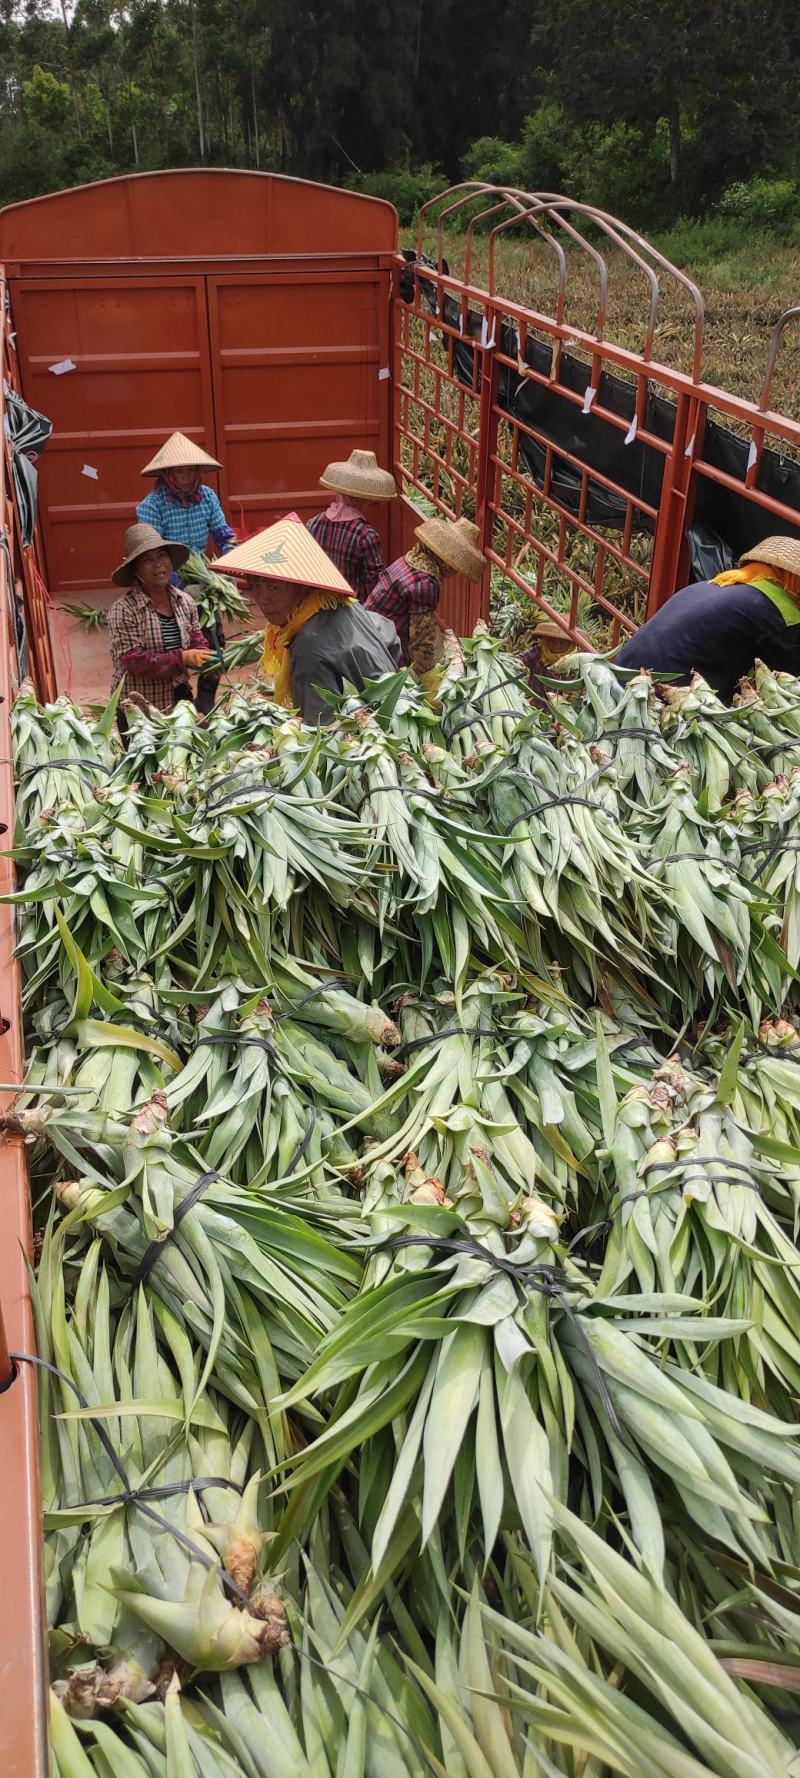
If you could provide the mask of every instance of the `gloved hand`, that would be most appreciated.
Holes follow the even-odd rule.
[[[182,659],[184,667],[196,671],[200,669],[213,659],[213,650],[195,648],[182,651]]]

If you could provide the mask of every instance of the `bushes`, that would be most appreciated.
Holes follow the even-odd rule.
[[[463,177],[540,192],[562,193],[596,205],[644,227],[662,226],[670,219],[666,195],[669,178],[669,155],[666,129],[657,129],[649,139],[621,120],[611,125],[592,123],[576,126],[560,104],[548,99],[525,119],[519,143],[507,143],[491,136],[477,139],[462,160]]]
[[[521,140],[517,143],[508,143],[499,138],[484,136],[472,143],[460,164],[464,178],[538,191],[562,191],[569,185],[578,153],[579,137],[562,108],[556,102],[546,101],[525,119]]]
[[[694,273],[701,272],[707,265],[717,262],[736,252],[741,245],[742,233],[741,227],[728,217],[717,215],[705,219],[681,217],[664,234],[655,236],[655,244],[673,264],[683,268],[691,268]]]
[[[579,134],[560,105],[552,101],[546,101],[524,120],[520,153],[522,184],[528,189],[546,192],[562,192],[576,189],[573,177],[576,159],[579,153]]]
[[[346,181],[348,187],[371,196],[383,198],[395,206],[402,226],[407,226],[413,222],[421,205],[446,188],[449,182],[441,171],[428,163],[415,168],[403,167],[365,175],[356,175]]]
[[[461,164],[464,179],[514,187],[526,183],[522,167],[523,152],[520,145],[506,142],[498,138],[483,136],[472,143]]]
[[[786,179],[756,177],[746,182],[734,183],[723,193],[718,206],[719,214],[746,227],[767,230],[782,237],[793,236],[800,226],[800,188],[794,180]]]
[[[759,176],[731,185],[720,196],[709,163],[708,135],[701,124],[686,122],[683,127],[680,184],[671,182],[669,125],[664,117],[648,132],[621,119],[609,124],[595,121],[575,123],[560,104],[548,98],[525,119],[519,141],[508,143],[499,138],[484,136],[472,143],[462,161],[462,176],[534,191],[560,192],[594,204],[646,232],[674,227],[685,234],[693,216],[719,224],[719,241],[715,249],[709,237],[705,244],[708,252],[723,251],[742,229],[765,232],[800,243],[800,186],[793,177]]]

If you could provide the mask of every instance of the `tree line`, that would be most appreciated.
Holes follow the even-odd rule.
[[[721,201],[768,213],[797,229],[800,164],[800,10],[797,0],[546,0],[371,0],[167,0],[56,0],[0,0],[0,204],[120,172],[199,164],[245,166],[355,186],[391,197],[406,221],[420,200],[462,176],[497,179],[541,190],[567,190],[646,228],[666,227],[677,215],[702,216]]]

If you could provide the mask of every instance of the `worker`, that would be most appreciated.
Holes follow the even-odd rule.
[[[415,529],[416,543],[405,554],[380,573],[375,586],[364,602],[367,610],[391,619],[398,630],[404,659],[420,678],[433,668],[438,648],[435,611],[440,599],[442,583],[450,574],[461,574],[473,580],[481,580],[487,563],[478,546],[479,529],[464,518],[454,521],[436,517],[427,519]]]
[[[382,546],[378,532],[353,501],[386,502],[396,498],[397,488],[392,474],[379,468],[374,452],[354,450],[347,461],[329,463],[320,479],[320,486],[334,493],[335,497],[326,509],[308,522],[309,530],[362,602],[366,599],[383,569]]]
[[[206,554],[210,537],[218,554],[228,550],[235,541],[235,534],[227,523],[216,491],[201,480],[203,469],[219,470],[222,465],[181,432],[174,432],[140,473],[156,478],[154,487],[136,507],[138,521],[151,525],[162,533],[186,545],[188,550]],[[197,707],[202,714],[213,708],[219,683],[219,674],[206,674],[198,687]],[[221,619],[216,615],[213,624],[203,632],[208,648],[221,652],[225,641]]]
[[[743,554],[738,568],[686,587],[669,599],[622,647],[614,664],[627,669],[642,669],[685,683],[694,672],[703,677],[725,703],[731,703],[738,681],[750,671],[757,659],[772,669],[800,674],[800,539],[773,535]]]
[[[295,513],[290,514],[217,560],[216,569],[246,577],[248,588],[267,620],[261,670],[274,680],[276,702],[299,709],[305,723],[329,723],[334,714],[323,693],[341,694],[347,684],[361,691],[366,681],[394,672],[402,665],[398,637],[391,621],[367,613],[356,600],[349,585]]]
[[[124,676],[128,690],[161,710],[170,710],[180,699],[191,698],[189,672],[199,671],[212,657],[201,630],[197,608],[189,593],[171,584],[174,571],[183,565],[189,552],[184,544],[163,538],[155,528],[138,522],[125,532],[123,561],[110,578],[126,591],[109,609],[108,625],[112,664],[112,691]],[[120,710],[117,722],[124,740],[128,730],[124,711]]]

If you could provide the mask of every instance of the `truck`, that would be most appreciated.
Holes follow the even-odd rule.
[[[320,506],[319,476],[326,462],[364,446],[394,471],[402,496],[374,514],[388,561],[403,553],[423,512],[475,519],[488,565],[483,583],[451,581],[442,615],[462,635],[490,613],[491,575],[504,577],[565,645],[586,643],[585,612],[600,614],[611,647],[699,570],[723,568],[769,531],[800,535],[800,421],[770,406],[777,354],[800,309],[788,309],[773,328],[760,395],[751,402],[703,381],[703,298],[697,286],[622,222],[561,196],[465,183],[423,208],[415,246],[400,249],[398,215],[382,200],[265,173],[206,169],[141,174],[50,195],[0,210],[0,406],[3,422],[0,485],[0,832],[15,831],[9,712],[22,678],[30,675],[40,701],[89,695],[85,661],[69,658],[65,603],[111,598],[110,574],[141,488],[140,467],[169,432],[179,430],[219,459],[222,505],[240,532],[250,534],[290,509],[305,518]],[[28,1281],[32,1212],[22,1136],[2,1134],[3,1228],[0,1258],[0,1732],[8,1778],[43,1778],[47,1765],[34,1330]],[[8,1108],[25,1069],[13,907],[0,901],[0,1111]],[[555,290],[550,307],[530,307],[503,288],[503,239],[513,230],[552,262]],[[643,290],[641,350],[606,337],[611,256],[636,268]],[[654,357],[662,292],[670,284],[689,307],[690,364],[679,371]],[[568,316],[570,263],[589,265],[598,292],[593,326],[576,327]],[[52,434],[32,473],[21,416],[30,411],[52,423]],[[457,223],[464,264],[458,275],[446,259]],[[2,854],[0,894],[14,888],[13,862]]]

